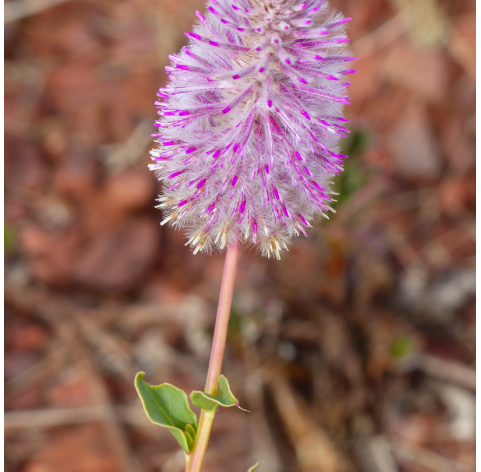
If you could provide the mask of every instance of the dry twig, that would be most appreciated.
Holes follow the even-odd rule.
[[[280,375],[271,380],[270,385],[277,407],[279,414],[289,436],[296,450],[297,457],[303,472],[341,472],[350,471],[351,467],[348,461],[336,448],[327,435],[319,425],[315,423],[300,398],[294,392],[287,381]]]
[[[472,390],[476,391],[476,372],[474,368],[453,361],[449,361],[441,358],[425,354],[420,354],[417,359],[419,368],[429,375]]]

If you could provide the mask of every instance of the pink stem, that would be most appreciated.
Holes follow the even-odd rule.
[[[212,395],[216,395],[217,391],[218,379],[221,373],[223,358],[224,353],[231,306],[238,254],[238,246],[230,245],[227,251],[222,281],[213,340],[207,378],[205,388],[205,392]]]
[[[205,393],[213,395],[217,395],[218,379],[221,371],[226,341],[236,270],[238,254],[238,245],[230,245],[227,250],[216,319],[213,341],[205,389]],[[186,472],[200,472],[207,447],[214,414],[207,413],[202,409],[200,417],[198,430],[195,443],[190,455],[188,463],[186,468]]]

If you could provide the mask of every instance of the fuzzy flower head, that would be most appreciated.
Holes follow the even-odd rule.
[[[347,103],[345,75],[356,71],[348,70],[348,63],[355,59],[346,53],[345,17],[331,13],[325,0],[210,0],[206,17],[196,11],[199,22],[188,36],[190,44],[177,55],[170,55],[172,65],[166,68],[171,82],[157,94],[163,101],[156,102],[160,118],[155,124],[159,131],[153,135],[160,145],[150,153],[154,162],[151,166],[163,183],[163,192],[159,201],[167,222],[186,231],[195,254],[200,250],[222,249],[229,244],[252,244],[265,255],[279,257],[291,238],[305,232],[311,220],[318,214],[325,216],[330,209],[332,176],[341,172],[344,155],[339,154],[338,139],[348,131],[343,127],[342,106]]]

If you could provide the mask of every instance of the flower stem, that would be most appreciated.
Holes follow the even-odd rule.
[[[222,281],[213,339],[210,359],[205,389],[205,393],[216,396],[218,387],[218,379],[221,371],[226,341],[228,324],[229,320],[238,255],[238,245],[230,245],[227,250]],[[202,410],[200,416],[199,425],[194,446],[190,454],[189,460],[186,468],[186,472],[200,472],[207,447],[215,411],[209,412]]]

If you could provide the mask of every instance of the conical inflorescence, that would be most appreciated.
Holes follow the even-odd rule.
[[[330,12],[326,0],[211,0],[205,17],[197,11],[199,22],[188,35],[189,43],[179,54],[170,56],[172,65],[166,68],[171,82],[157,93],[161,100],[156,102],[160,117],[155,124],[159,131],[154,136],[159,146],[150,152],[154,162],[151,167],[163,183],[163,191],[159,201],[167,222],[186,231],[195,253],[201,250],[223,249],[227,244],[253,244],[265,255],[279,257],[291,238],[305,232],[310,220],[318,214],[325,215],[330,209],[332,176],[341,172],[344,155],[339,153],[338,140],[347,132],[342,114],[342,105],[347,104],[345,75],[354,72],[348,66],[355,58],[349,56],[346,47],[345,24],[350,20]]]

